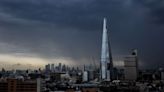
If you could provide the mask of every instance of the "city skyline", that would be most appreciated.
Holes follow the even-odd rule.
[[[82,65],[86,63],[92,63],[92,57],[98,63],[100,62],[101,48],[102,24],[103,17],[107,17],[108,21],[108,29],[110,30],[111,46],[115,65],[122,65],[121,61],[124,55],[128,55],[129,52],[134,48],[138,49],[140,67],[144,68],[159,67],[164,67],[163,59],[163,52],[164,46],[163,41],[164,19],[163,15],[164,10],[163,5],[164,5],[164,1],[158,0],[104,0],[100,1],[94,0],[71,0],[67,1],[59,0],[34,0],[1,0],[0,3],[0,58],[1,68],[5,65],[13,65],[18,64],[22,65],[26,64],[34,66],[43,66],[48,63],[56,63],[60,62],[62,63],[78,65]]]

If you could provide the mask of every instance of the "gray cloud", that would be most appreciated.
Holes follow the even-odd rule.
[[[133,48],[138,48],[141,61],[145,63],[150,63],[145,67],[149,67],[157,63],[156,66],[162,65],[163,58],[162,54],[163,48],[163,31],[164,16],[163,18],[164,5],[162,0],[98,0],[71,0],[67,1],[63,0],[0,0],[0,42],[11,45],[16,47],[15,49],[11,47],[6,47],[4,51],[4,45],[0,45],[1,53],[13,53],[17,52],[26,53],[32,53],[36,54],[41,57],[51,58],[58,57],[70,57],[76,61],[80,61],[83,59],[90,60],[91,56],[95,57],[98,62],[99,60],[100,51],[101,43],[102,21],[104,16],[109,19],[108,24],[108,28],[109,28],[112,47],[112,51],[115,57],[123,54],[127,54]]]

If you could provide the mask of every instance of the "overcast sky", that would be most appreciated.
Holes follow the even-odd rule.
[[[164,67],[164,58],[163,54],[164,50],[164,0],[0,0],[0,60],[1,64],[0,67],[14,68],[19,66],[20,67],[24,67],[24,65],[35,67],[39,67],[45,64],[49,63],[53,63],[62,62],[67,64],[76,65],[82,65],[86,63],[93,63],[93,59],[97,62],[99,62],[100,58],[101,43],[102,27],[102,23],[103,17],[107,17],[108,21],[108,29],[110,32],[111,46],[115,64],[119,65],[122,60],[122,56],[128,55],[133,48],[137,48],[139,53],[140,66],[145,68],[156,67]]]

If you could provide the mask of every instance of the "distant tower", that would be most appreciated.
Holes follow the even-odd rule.
[[[88,71],[86,70],[86,66],[84,65],[83,78],[83,82],[87,82],[88,80]]]
[[[59,68],[59,72],[62,72],[62,65],[63,64],[59,63],[58,68]]]
[[[103,80],[107,80],[111,81],[111,76],[112,78],[111,74],[113,65],[112,58],[111,50],[108,36],[107,25],[106,26],[107,21],[105,17],[103,23],[103,27],[102,42],[101,56],[100,67],[101,67],[100,72],[100,79]]]
[[[54,64],[51,64],[51,70],[53,73],[55,69]]]
[[[46,65],[45,66],[45,70],[46,72],[50,72],[51,68],[50,69],[50,64]]]

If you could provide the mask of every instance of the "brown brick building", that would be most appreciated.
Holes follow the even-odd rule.
[[[37,82],[38,84],[37,80],[26,80],[26,81],[15,79],[6,79],[8,80],[4,80],[2,81],[1,79],[0,84],[0,92],[39,92],[37,90],[39,86],[37,86]]]

